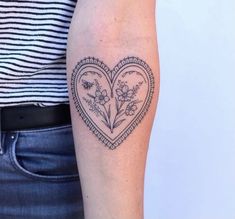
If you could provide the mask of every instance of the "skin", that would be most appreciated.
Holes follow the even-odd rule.
[[[157,43],[157,39],[155,25],[155,1],[151,0],[120,0],[117,2],[109,0],[80,0],[75,10],[69,32],[67,55],[67,75],[73,131],[77,161],[81,182],[84,203],[85,219],[144,219],[144,214],[143,209],[144,179],[146,160],[150,136],[158,99],[159,89],[159,67]],[[95,57],[104,62],[111,69],[121,60],[125,57],[130,56],[134,56],[144,60],[151,68],[154,78],[154,92],[152,100],[147,113],[138,125],[126,139],[114,149],[108,148],[89,128],[81,117],[75,105],[72,93],[71,79],[73,70],[78,62],[88,56]],[[128,82],[135,82],[136,77],[132,77]],[[101,84],[102,88],[108,90],[105,84]],[[137,95],[141,100],[141,93]],[[89,108],[85,109],[88,113]],[[86,95],[86,93],[80,95]]]

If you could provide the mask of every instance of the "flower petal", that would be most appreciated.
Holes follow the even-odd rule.
[[[116,92],[118,96],[122,95],[123,91],[122,93],[121,89],[117,88],[119,89],[116,89]]]
[[[133,111],[137,110],[137,106],[135,105],[133,105],[132,108],[132,110],[135,110]]]
[[[107,96],[107,90],[106,89],[102,91],[102,95],[105,96]]]
[[[125,101],[125,98],[123,96],[119,96],[118,99],[120,101]]]
[[[107,96],[104,97],[105,102],[107,102],[111,99]]]
[[[133,90],[129,90],[127,94],[128,97],[132,97],[133,95]]]
[[[124,85],[122,89],[122,90],[124,93],[128,92],[129,88],[127,85]]]
[[[101,92],[97,90],[95,93],[96,96],[100,96],[101,94]]]
[[[99,96],[96,96],[95,98],[95,102],[98,103],[99,101]]]

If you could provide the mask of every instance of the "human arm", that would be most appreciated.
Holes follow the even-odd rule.
[[[158,95],[159,79],[159,69],[155,22],[155,2],[151,0],[121,0],[117,2],[108,0],[80,0],[75,10],[69,33],[67,55],[67,72],[74,140],[84,202],[85,214],[85,219],[143,219],[143,204],[145,164],[151,129],[155,113]],[[121,67],[117,67],[116,72],[112,72],[113,67],[119,63]]]

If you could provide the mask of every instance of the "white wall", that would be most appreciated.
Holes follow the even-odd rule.
[[[153,130],[149,152],[146,173],[145,196],[145,219],[235,219],[235,81],[235,0],[199,0],[195,1],[185,0],[159,0],[157,10],[158,35],[161,71],[161,88],[157,116]]]

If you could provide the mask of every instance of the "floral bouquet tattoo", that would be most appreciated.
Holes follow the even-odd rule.
[[[113,121],[111,118],[111,107],[110,98],[111,98],[108,94],[106,89],[102,89],[102,85],[101,87],[99,83],[95,78],[94,82],[90,82],[83,79],[83,85],[84,89],[89,89],[92,87],[87,86],[88,84],[92,86],[95,85],[96,89],[94,94],[87,93],[87,97],[83,97],[89,106],[89,110],[93,112],[97,117],[101,115],[101,120],[105,125],[105,126],[109,128],[111,133],[113,133],[114,129],[121,125],[126,119],[125,116],[134,116],[138,107],[138,103],[142,102],[136,98],[137,93],[140,87],[143,83],[142,81],[137,84],[131,89],[127,86],[127,81],[124,82],[120,80],[118,82],[116,90],[115,90],[117,95],[115,98],[115,112],[113,112],[115,115]]]

